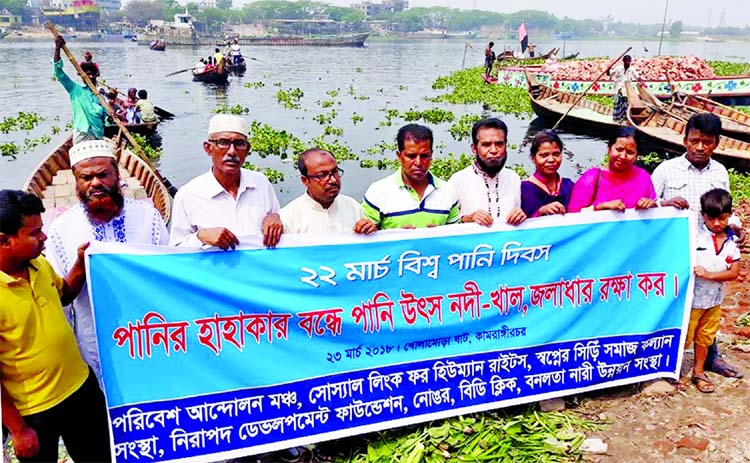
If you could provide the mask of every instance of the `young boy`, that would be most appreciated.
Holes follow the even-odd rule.
[[[94,374],[82,359],[74,334],[65,317],[62,307],[78,295],[85,281],[83,258],[88,242],[78,248],[78,259],[65,280],[55,274],[47,260],[41,255],[46,237],[42,230],[41,214],[45,208],[36,196],[21,191],[0,190],[0,372],[2,420],[10,433],[18,459],[22,462],[53,462],[58,460],[58,442],[61,436],[73,461],[88,462],[111,461],[109,432],[105,401]]]
[[[721,317],[721,304],[723,297],[723,282],[734,280],[739,274],[740,251],[735,241],[735,237],[728,225],[732,212],[732,198],[725,189],[712,189],[700,197],[702,223],[696,237],[697,264],[694,270],[696,277],[694,289],[694,297],[686,342],[686,348],[694,341],[695,359],[692,381],[700,392],[707,393],[714,392],[715,386],[704,373],[704,366],[708,349],[717,334]]]
[[[138,91],[138,100],[135,106],[139,119],[143,122],[153,122],[157,120],[157,117],[155,113],[155,107],[151,102],[147,100],[148,95],[146,89],[142,89]]]

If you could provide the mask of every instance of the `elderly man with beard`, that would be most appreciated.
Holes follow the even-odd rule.
[[[48,231],[49,239],[48,259],[58,274],[67,274],[75,263],[77,255],[77,249],[81,242],[92,241],[163,245],[168,245],[168,233],[160,215],[150,202],[123,198],[120,188],[120,177],[116,160],[109,142],[102,140],[80,142],[72,147],[69,152],[79,203],[61,215],[51,223]],[[68,317],[76,336],[83,359],[90,365],[101,383],[101,370],[95,335],[93,317],[87,290],[83,290],[69,307]]]
[[[470,166],[454,174],[449,181],[458,194],[462,222],[474,222],[484,226],[491,226],[497,218],[511,225],[518,225],[527,218],[521,207],[521,182],[519,177],[514,171],[504,167],[507,159],[507,125],[497,118],[488,118],[477,121],[472,128],[472,151],[475,155],[475,160]]]
[[[234,248],[240,244],[239,237],[262,236],[264,246],[273,247],[277,244],[284,229],[279,214],[279,202],[268,179],[261,173],[242,168],[251,146],[247,139],[249,125],[243,118],[233,115],[219,114],[212,117],[209,123],[208,138],[203,144],[204,151],[212,159],[212,166],[209,171],[193,179],[181,188],[175,197],[172,218],[170,245],[193,247],[215,246],[225,250]]]
[[[377,226],[371,221],[363,217],[362,207],[356,200],[348,196],[340,194],[342,171],[331,153],[319,148],[312,148],[299,155],[298,166],[301,180],[307,191],[280,210],[285,233],[319,233],[353,231],[358,234],[371,234],[377,230]]]

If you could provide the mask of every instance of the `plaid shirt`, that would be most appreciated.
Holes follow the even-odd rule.
[[[700,197],[705,193],[716,188],[721,188],[730,192],[729,178],[726,168],[716,160],[710,160],[706,167],[700,170],[693,165],[687,160],[686,155],[662,162],[654,171],[652,175],[652,180],[658,200],[665,201],[678,197],[684,198],[689,204],[690,211],[694,212],[692,224],[694,231],[700,224]],[[739,219],[734,215],[730,221],[731,225],[740,225]]]

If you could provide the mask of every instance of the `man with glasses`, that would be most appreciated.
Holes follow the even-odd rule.
[[[248,123],[239,116],[220,114],[213,116],[209,123],[208,138],[203,144],[204,151],[212,158],[212,167],[210,171],[195,178],[179,189],[174,201],[170,237],[170,245],[194,247],[215,246],[225,250],[234,248],[240,243],[239,237],[263,235],[263,246],[273,247],[277,244],[283,231],[283,226],[278,214],[279,203],[271,184],[263,174],[242,168],[251,146],[247,140]]]
[[[363,218],[362,207],[356,200],[348,196],[340,194],[342,171],[331,153],[319,148],[313,148],[302,153],[299,157],[297,165],[301,175],[300,179],[307,191],[282,208],[280,213],[285,233],[318,233],[352,231],[359,234],[370,234],[376,231],[377,227],[371,220]]]
[[[399,129],[397,136],[397,155],[401,168],[393,174],[372,184],[365,193],[363,204],[364,215],[381,229],[404,228],[422,228],[457,223],[459,219],[458,197],[453,187],[446,182],[432,175],[429,171],[432,159],[433,134],[430,128],[416,124],[407,124]]]

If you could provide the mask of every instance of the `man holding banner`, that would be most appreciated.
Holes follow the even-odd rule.
[[[491,226],[496,218],[512,225],[518,225],[527,218],[521,207],[521,178],[512,170],[504,167],[507,160],[507,125],[497,118],[488,118],[476,122],[472,128],[472,151],[475,155],[475,161],[469,166],[453,175],[449,181],[458,193],[462,222],[474,222],[484,226]]]
[[[248,124],[243,118],[233,115],[219,114],[212,117],[209,123],[208,138],[203,144],[204,151],[212,158],[212,167],[210,171],[195,178],[182,187],[175,197],[172,219],[170,245],[191,247],[216,246],[224,250],[233,249],[240,243],[239,237],[262,235],[264,246],[274,247],[280,239],[283,229],[279,214],[279,203],[271,184],[263,174],[242,168],[251,144],[247,140]]]
[[[400,228],[422,228],[457,223],[459,219],[459,213],[457,196],[453,187],[429,172],[432,159],[433,134],[430,128],[416,124],[407,124],[399,129],[397,136],[397,155],[401,168],[396,173],[372,184],[365,193],[363,204],[364,215],[381,229]]]

